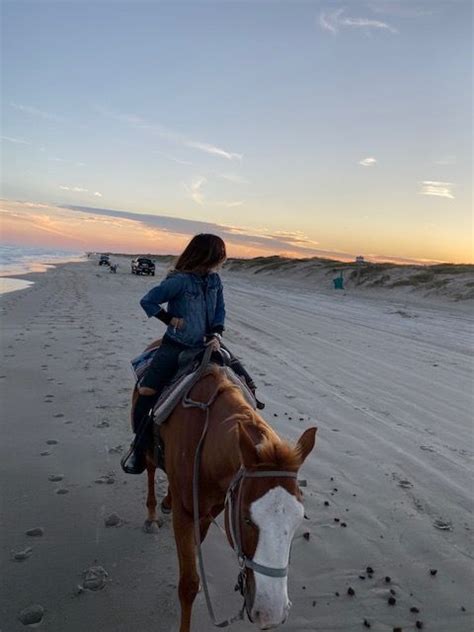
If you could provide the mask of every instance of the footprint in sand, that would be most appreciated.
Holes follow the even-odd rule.
[[[59,474],[55,475],[53,474],[48,477],[48,480],[52,482],[58,482],[63,480],[64,478],[64,476]]]
[[[19,551],[13,553],[13,559],[16,561],[23,561],[27,559],[31,556],[33,549],[30,547],[28,547],[23,550]]]
[[[406,480],[401,480],[398,482],[398,486],[405,489],[409,489],[413,487],[413,485],[410,481]]]
[[[32,605],[27,607],[20,611],[18,615],[18,619],[26,626],[31,626],[35,624],[39,624],[42,620],[44,616],[44,609],[41,605],[37,604]]]
[[[62,413],[57,413],[52,416],[55,418],[63,418],[64,416],[64,414]]]
[[[51,440],[47,440],[46,443],[48,445],[57,445],[58,443],[58,441],[53,439],[49,439]]]
[[[58,495],[64,495],[69,493],[69,490],[65,488],[58,488],[55,493]]]
[[[47,456],[51,454],[51,452],[49,451],[44,451],[40,453],[40,456]]]
[[[44,529],[41,527],[37,527],[29,529],[25,533],[26,535],[32,537],[40,537],[44,535]]]
[[[444,531],[452,531],[453,527],[452,522],[449,520],[437,519],[433,522],[433,526],[438,529]]]

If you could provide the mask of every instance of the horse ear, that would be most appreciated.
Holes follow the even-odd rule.
[[[300,455],[301,459],[301,464],[303,463],[308,455],[312,450],[314,446],[316,437],[317,427],[313,427],[306,430],[299,439],[296,445],[296,449]]]
[[[257,449],[243,425],[239,421],[238,425],[239,445],[242,465],[246,468],[250,468],[254,466],[258,463],[258,454]]]

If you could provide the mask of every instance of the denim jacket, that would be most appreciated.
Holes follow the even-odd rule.
[[[172,272],[157,286],[153,288],[141,299],[140,303],[148,317],[156,316],[161,311],[161,304],[168,303],[168,311],[171,316],[184,319],[184,327],[175,330],[170,324],[167,329],[166,335],[173,340],[190,347],[198,347],[203,345],[204,337],[216,327],[224,327],[225,309],[222,281],[217,273],[212,273],[202,276],[194,273]]]

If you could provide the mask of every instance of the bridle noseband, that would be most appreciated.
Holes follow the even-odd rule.
[[[248,590],[248,579],[247,574],[249,569],[256,573],[269,577],[282,578],[288,576],[288,564],[284,567],[277,568],[260,564],[245,555],[243,551],[241,530],[242,526],[241,514],[242,491],[244,480],[251,478],[286,478],[297,479],[297,472],[270,470],[248,470],[241,466],[229,486],[226,495],[224,508],[227,512],[227,517],[231,546],[237,555],[240,569],[235,589],[239,591],[244,599],[244,607],[251,622],[251,607]]]
[[[241,504],[243,483],[246,479],[253,478],[297,478],[297,472],[270,470],[248,470],[243,467],[241,467],[230,484],[226,494],[225,503],[225,508],[228,512],[228,521],[231,543],[232,547],[236,553],[240,563],[241,569],[246,568],[250,569],[257,573],[271,577],[285,577],[288,573],[288,566],[281,568],[276,568],[259,564],[246,556],[243,551],[242,547],[241,526]],[[237,497],[235,500],[236,490],[238,485]]]

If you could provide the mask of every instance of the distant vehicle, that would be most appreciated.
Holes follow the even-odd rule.
[[[143,274],[154,276],[155,274],[155,266],[154,262],[150,259],[145,257],[139,257],[131,260],[131,273],[138,275],[145,275]]]
[[[110,264],[110,259],[109,255],[105,254],[102,254],[101,256],[100,254],[99,265],[100,266],[104,265],[109,266]]]

